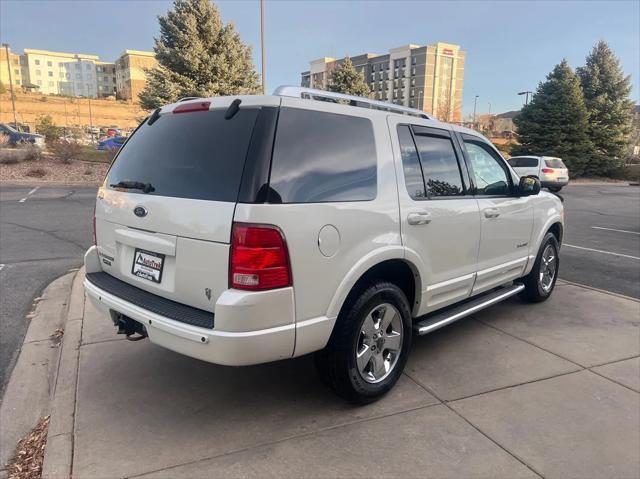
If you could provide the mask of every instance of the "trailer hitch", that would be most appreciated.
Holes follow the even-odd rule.
[[[139,341],[148,337],[146,329],[144,325],[128,317],[121,314],[118,314],[114,320],[114,322],[118,329],[116,334],[125,334],[127,340],[132,341]]]

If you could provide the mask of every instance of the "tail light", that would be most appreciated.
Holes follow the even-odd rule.
[[[229,271],[229,287],[244,290],[260,291],[291,286],[292,280],[288,251],[284,236],[279,228],[269,225],[261,225],[233,223]]]
[[[549,173],[553,173],[554,171],[553,169],[549,168],[542,168],[541,172],[544,173],[548,174]]]
[[[92,222],[93,226],[92,241],[94,246],[97,246],[96,224],[96,216],[95,211],[95,207],[94,205],[94,209]]]

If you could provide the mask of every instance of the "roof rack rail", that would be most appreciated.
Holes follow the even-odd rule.
[[[202,97],[195,97],[191,96],[193,97],[186,97],[180,98],[177,102],[189,101],[190,100],[200,99]]]
[[[280,86],[274,92],[274,96],[279,96],[335,102],[341,101],[348,102],[349,105],[353,106],[373,109],[414,116],[426,119],[434,119],[423,111],[416,109],[394,104],[370,99],[362,97],[302,87],[292,86]]]

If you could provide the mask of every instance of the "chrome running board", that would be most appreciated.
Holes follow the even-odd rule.
[[[504,287],[493,292],[482,295],[477,298],[469,300],[462,304],[448,309],[442,312],[428,316],[418,322],[414,323],[413,330],[419,335],[424,335],[472,314],[486,308],[498,303],[518,293],[523,290],[525,286],[520,283],[514,283],[512,286]]]

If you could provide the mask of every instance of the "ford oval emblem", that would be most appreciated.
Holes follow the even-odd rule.
[[[146,216],[148,212],[147,209],[142,206],[136,206],[133,211],[136,216],[140,217],[144,217]]]

